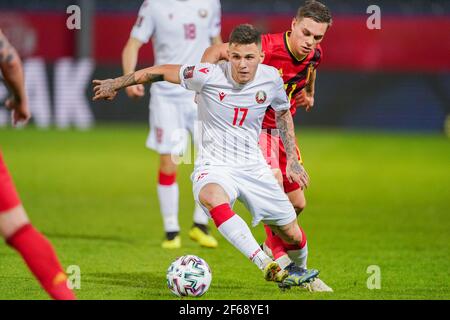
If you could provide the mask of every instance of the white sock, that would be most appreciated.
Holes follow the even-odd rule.
[[[290,264],[293,262],[289,257],[288,255],[284,255],[274,260],[279,264],[280,268],[284,269]],[[273,255],[272,250],[265,244],[267,243],[263,243],[263,247],[265,252],[269,257],[273,259]]]
[[[279,265],[282,269],[284,269],[290,264],[293,262],[288,255],[284,255],[275,260]]]
[[[178,219],[178,212],[179,190],[178,185],[179,184],[175,183],[171,185],[162,185],[158,184],[157,189],[160,206],[161,213],[163,218],[164,228],[166,232],[179,232],[180,230]]]
[[[289,257],[296,265],[306,269],[307,267],[307,263],[308,249],[307,242],[304,247],[302,249],[298,250],[288,250],[287,252],[289,256]]]
[[[193,220],[194,222],[195,223],[204,225],[208,225],[209,218],[203,210],[198,204],[199,203],[195,203],[194,216]]]
[[[272,262],[272,259],[269,258],[259,246],[257,242],[253,236],[248,226],[243,219],[236,214],[235,214],[230,218],[221,224],[218,229],[221,234],[235,247],[242,253],[258,266],[259,269],[263,270],[268,263]]]

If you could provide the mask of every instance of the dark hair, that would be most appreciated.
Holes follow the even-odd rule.
[[[298,9],[296,17],[298,19],[306,18],[310,18],[316,22],[321,23],[327,23],[330,27],[332,23],[332,17],[329,8],[325,5],[318,1],[312,0],[307,0],[303,6]]]
[[[261,44],[261,32],[260,32],[250,24],[241,24],[234,28],[230,35],[229,42],[230,46],[232,44],[251,44],[256,43],[259,47]]]

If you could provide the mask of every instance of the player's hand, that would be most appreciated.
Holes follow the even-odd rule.
[[[295,182],[299,184],[302,189],[307,188],[309,185],[309,177],[306,171],[300,163],[296,160],[293,160],[289,161],[289,159],[286,168],[286,175],[288,179],[291,183]]]
[[[12,111],[12,125],[14,126],[19,125],[23,125],[27,123],[31,116],[31,114],[28,108],[28,104],[26,100],[20,99],[16,97],[11,97],[6,100],[5,104],[6,108]]]
[[[144,85],[140,84],[132,86],[130,86],[125,88],[127,96],[131,98],[140,98],[144,96],[145,94],[145,89]]]
[[[115,81],[114,79],[107,79],[105,80],[93,80],[93,82],[92,82],[94,86],[93,91],[94,91],[94,95],[93,99],[94,101],[102,99],[107,100],[113,100],[117,94],[117,90],[116,92],[114,85]]]
[[[295,99],[295,104],[297,108],[301,107],[306,109],[306,111],[308,111],[313,107],[314,103],[314,95],[312,94],[308,94],[305,89],[303,89],[298,93],[296,94]]]

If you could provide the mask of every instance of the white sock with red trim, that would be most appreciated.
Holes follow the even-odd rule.
[[[178,213],[179,189],[175,179],[176,179],[176,175],[167,175],[160,172],[159,175],[157,190],[161,213],[163,218],[164,228],[166,232],[179,232],[180,230],[178,219]]]
[[[208,225],[208,221],[209,219],[208,217],[200,206],[196,203],[195,206],[194,214],[194,218],[193,219],[194,223],[205,225]]]
[[[287,251],[287,253],[289,257],[296,265],[305,269],[307,268],[308,249],[306,236],[303,229],[301,227],[300,229],[302,233],[302,241],[298,248],[299,249],[292,250],[290,247]]]
[[[210,214],[220,233],[236,248],[253,262],[258,268],[262,270],[266,267],[268,263],[272,262],[273,260],[267,256],[259,246],[252,234],[248,226],[243,219],[233,212],[229,204],[222,204],[210,210]]]

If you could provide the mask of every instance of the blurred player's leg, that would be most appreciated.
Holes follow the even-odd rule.
[[[196,203],[194,213],[194,223],[192,227],[189,232],[189,235],[191,239],[198,242],[202,246],[210,248],[215,248],[219,245],[217,241],[209,232],[208,225],[208,216],[204,212],[202,208]]]
[[[189,95],[176,98],[162,96],[154,93],[150,102],[150,133],[147,142],[147,146],[160,154],[160,164],[158,186],[157,187],[161,213],[163,219],[166,238],[162,243],[162,247],[168,249],[175,249],[181,247],[180,228],[178,216],[179,214],[179,188],[176,181],[177,163],[178,157],[185,154],[188,150],[189,142],[189,133],[193,136],[195,122],[197,111],[195,103],[193,101],[193,96]],[[208,226],[208,218],[204,212],[196,206],[194,213],[194,221],[189,233],[190,238],[196,241],[203,246],[213,248],[217,247],[217,241],[209,233]]]
[[[21,204],[11,178],[3,161],[1,153],[0,154],[0,233],[9,245],[19,252],[29,268],[44,289],[53,298],[59,300],[71,300],[75,299],[75,295],[67,286],[67,277],[63,270],[54,250],[49,241],[31,225],[24,209]]]
[[[165,155],[160,155],[160,166],[157,190],[161,213],[163,218],[164,228],[166,235],[166,240],[162,243],[162,247],[168,249],[175,249],[181,247],[181,240],[179,236],[180,226],[179,228],[178,215],[179,189],[176,180],[176,165],[172,160],[171,155],[163,154]]]

